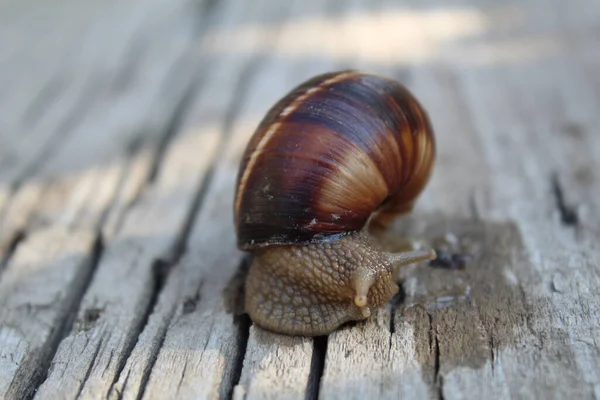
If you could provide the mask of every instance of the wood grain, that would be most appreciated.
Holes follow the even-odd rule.
[[[248,399],[302,399],[306,397],[308,388],[311,368],[311,361],[313,357],[313,340],[306,338],[298,338],[274,334],[252,326],[250,330],[241,378],[239,383],[234,390],[236,395]]]
[[[235,273],[242,256],[232,245],[230,210],[231,171],[225,176],[221,171],[225,162],[231,170],[231,159],[223,159],[223,152],[239,147],[240,142],[230,130],[233,122],[239,114],[240,101],[246,97],[248,89],[244,78],[250,78],[256,61],[250,56],[223,56],[213,59],[205,68],[206,82],[191,110],[182,139],[182,143],[199,135],[232,136],[217,154],[215,169],[206,183],[201,208],[186,244],[188,251],[169,276],[146,326],[140,336],[113,390],[124,398],[158,398],[206,396],[210,393],[227,394],[234,374],[234,365],[229,361],[237,357],[241,338],[238,325],[233,323],[231,314],[224,309],[223,291]],[[248,9],[232,9],[236,2],[224,3],[218,14],[220,23],[207,41],[207,46],[219,38],[220,30],[224,31],[248,18]],[[224,356],[216,358],[215,350],[206,351],[205,346],[218,346]],[[210,271],[213,263],[218,263],[220,268]],[[231,76],[239,76],[235,81]]]
[[[5,383],[2,389],[2,396],[9,398],[21,398],[29,396],[46,374],[49,363],[58,344],[72,323],[75,311],[90,281],[102,248],[102,239],[98,232],[105,213],[113,206],[112,211],[117,215],[123,212],[122,208],[112,202],[119,192],[119,180],[127,181],[125,164],[117,164],[112,168],[91,170],[47,187],[43,196],[39,197],[37,207],[26,209],[31,212],[13,254],[7,253],[0,277],[3,317],[0,326],[8,332],[17,329],[19,341],[11,334],[4,336],[1,345],[3,353],[2,360],[10,360],[10,368],[2,369],[2,379]],[[30,193],[40,193],[34,190]]]
[[[80,232],[77,236],[59,229],[50,229],[30,236],[17,250],[2,278],[0,286],[0,327],[0,393],[3,398],[16,399],[31,395],[31,383],[38,381],[45,371],[39,364],[47,365],[47,358],[56,346],[66,322],[73,311],[73,306],[84,290],[93,266],[93,252],[94,236],[87,232]]]
[[[165,156],[165,162],[156,181],[135,203],[126,215],[121,227],[111,242],[107,244],[97,269],[95,277],[82,301],[73,330],[62,342],[53,361],[48,378],[37,392],[37,398],[107,396],[136,340],[153,306],[154,287],[159,288],[162,277],[179,248],[198,195],[199,186],[209,166],[218,141],[217,136],[208,134],[194,137],[172,146]],[[194,152],[191,158],[190,149],[203,148],[202,153]]]
[[[402,398],[460,399],[483,398],[600,398],[600,247],[600,184],[599,49],[596,43],[600,5],[590,0],[569,2],[525,0],[499,4],[483,1],[274,1],[207,0],[78,2],[61,0],[49,8],[37,1],[8,1],[0,5],[0,258],[0,398],[109,398],[113,399]],[[434,244],[447,264],[411,266],[400,272],[401,293],[366,322],[348,324],[327,337],[308,339],[276,335],[256,327],[243,312],[243,282],[249,259],[235,248],[232,205],[237,166],[246,142],[268,108],[292,87],[315,74],[354,67],[393,76],[405,83],[427,108],[437,134],[438,152],[434,176],[411,216],[396,223],[384,241],[391,247],[405,235]]]

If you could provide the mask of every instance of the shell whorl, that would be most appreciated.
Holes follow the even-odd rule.
[[[240,165],[234,202],[235,222],[239,249],[245,250],[272,245],[301,244],[324,240],[330,237],[361,230],[375,211],[387,210],[393,213],[409,210],[429,179],[435,156],[435,142],[431,125],[427,114],[411,93],[398,82],[381,76],[351,71],[340,71],[317,76],[299,85],[274,105],[260,123],[248,144]]]

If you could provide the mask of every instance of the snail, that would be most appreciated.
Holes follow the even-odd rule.
[[[369,227],[387,227],[394,218],[411,211],[417,198],[423,190],[432,172],[435,155],[434,133],[427,113],[406,87],[391,78],[358,71],[337,71],[316,76],[297,86],[270,108],[250,138],[240,163],[234,200],[234,219],[238,248],[253,255],[245,286],[245,309],[254,323],[265,330],[288,335],[316,336],[329,334],[347,322],[364,320],[393,297],[399,290],[394,278],[396,270],[401,266],[436,258],[434,250],[414,250],[398,253],[384,252],[374,241]]]

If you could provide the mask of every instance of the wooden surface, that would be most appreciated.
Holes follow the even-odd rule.
[[[600,398],[600,68],[600,2],[589,0],[458,1],[276,0],[74,1],[9,0],[0,7],[0,399],[218,399],[363,399]],[[241,292],[248,258],[236,249],[232,221],[232,200],[238,160],[252,131],[269,107],[289,89],[312,75],[340,68],[358,68],[393,76],[407,85],[428,109],[438,136],[437,170],[412,216],[395,224],[390,234],[424,239],[464,262],[463,268],[410,267],[401,272],[402,293],[366,322],[346,326],[327,337],[311,339],[274,335],[254,326],[242,311]]]

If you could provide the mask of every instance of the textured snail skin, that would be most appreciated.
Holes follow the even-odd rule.
[[[265,329],[285,334],[309,336],[328,334],[345,322],[364,319],[390,299],[399,289],[393,279],[395,269],[403,265],[434,258],[432,250],[393,254],[382,252],[372,243],[368,233],[369,226],[385,226],[397,216],[410,211],[431,175],[435,154],[435,140],[427,114],[411,93],[398,82],[381,76],[351,71],[340,71],[316,76],[295,88],[272,107],[259,125],[249,142],[240,165],[234,202],[235,224],[239,249],[254,252],[254,258],[246,283],[245,308],[254,322]]]
[[[256,255],[246,283],[246,306],[252,320],[266,329],[286,334],[310,336],[327,334],[345,322],[364,319],[370,315],[369,307],[378,308],[397,292],[398,288],[392,279],[392,265],[385,255],[373,247],[364,233],[341,238],[337,240],[303,246],[279,246]],[[361,269],[360,275],[368,279],[372,277],[374,282],[369,291],[369,306],[361,309],[354,304],[357,270]]]

